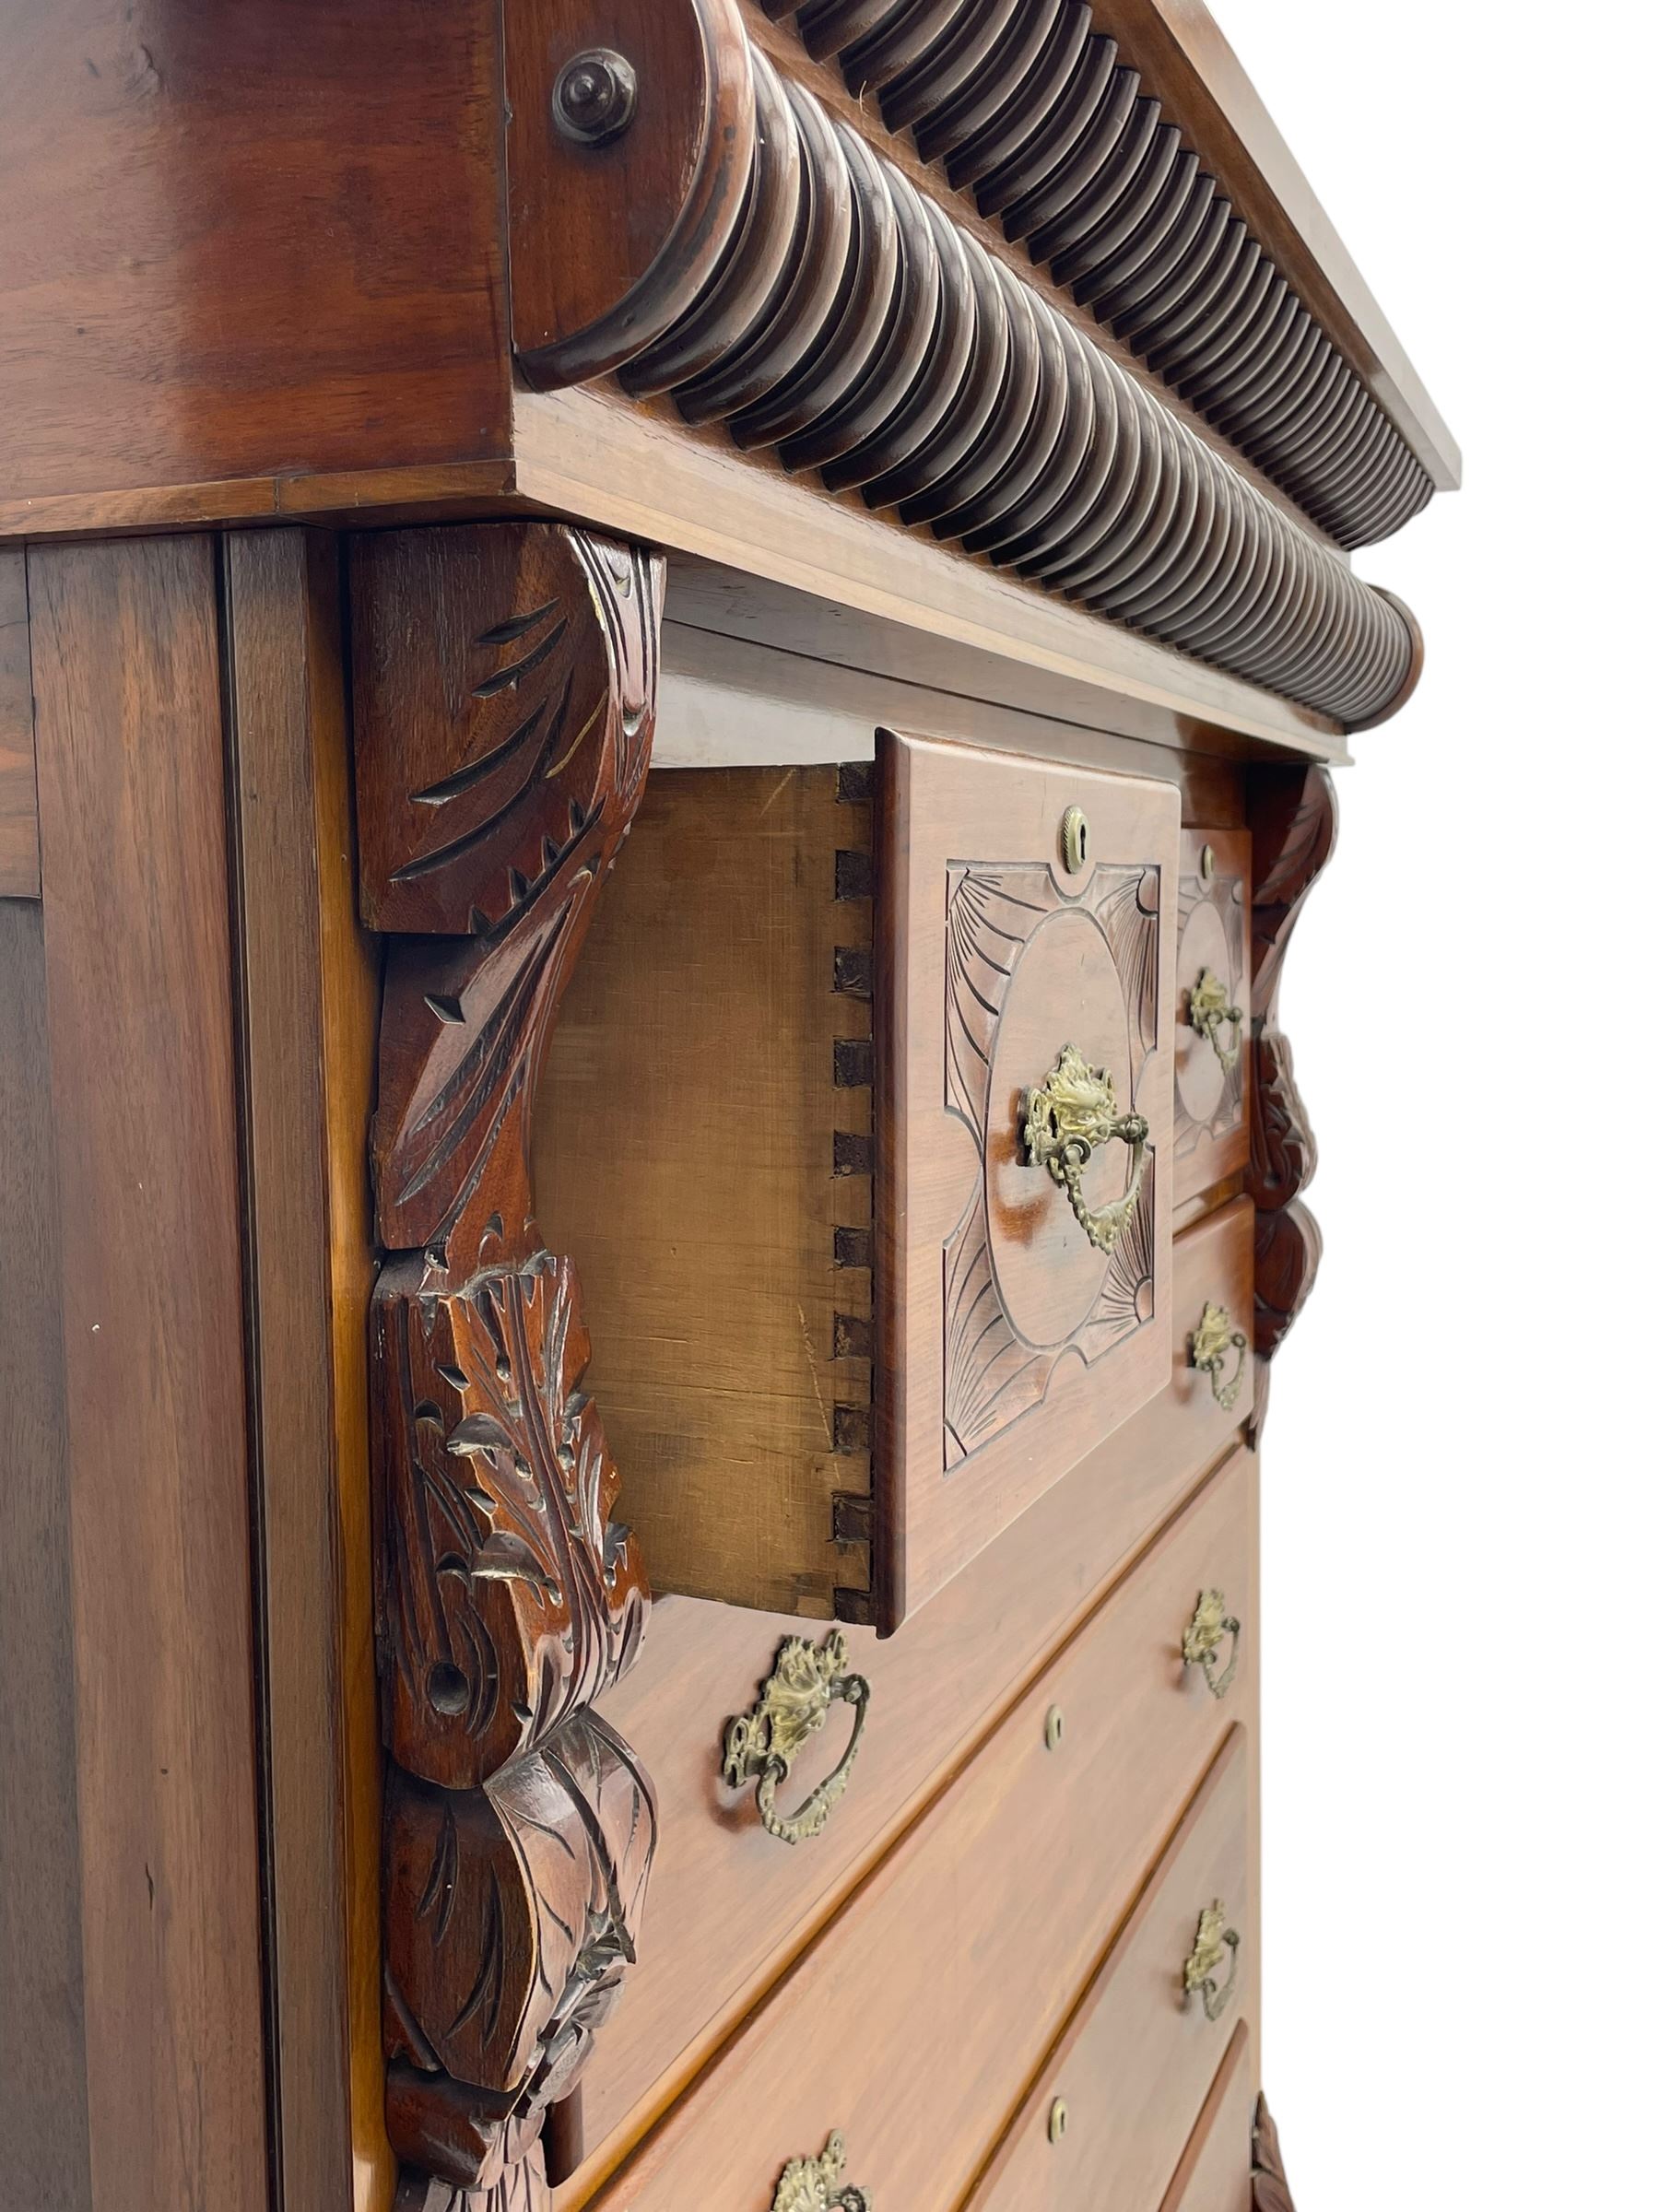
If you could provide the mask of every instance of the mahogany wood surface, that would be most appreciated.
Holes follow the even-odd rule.
[[[506,58],[514,347],[535,374],[573,382],[614,365],[618,354],[651,344],[706,286],[742,215],[756,141],[755,96],[739,52],[742,33],[725,0],[512,0],[507,13]],[[622,53],[637,81],[637,108],[629,126],[598,144],[577,143],[552,124],[548,108],[559,68],[572,57],[594,51]],[[625,294],[628,312],[613,326],[609,308]]]
[[[1159,2207],[1159,2212],[1250,2212],[1252,2194],[1250,2167],[1251,2126],[1255,2100],[1253,2038],[1248,2024],[1241,2021],[1234,2030],[1205,2104]]]
[[[1099,621],[962,555],[943,559],[925,541],[744,457],[725,439],[688,439],[649,410],[632,408],[603,386],[516,394],[514,429],[521,489],[542,505],[654,543],[718,570],[711,583],[739,633],[747,626],[781,645],[804,624],[816,635],[846,636],[838,655],[859,666],[896,657],[900,673],[1074,721],[1224,754],[1268,754],[1276,747],[1328,759],[1347,757],[1337,722],[1118,626]]]
[[[216,575],[211,540],[184,537],[30,553],[29,588],[39,759],[53,1147],[34,1171],[57,1183],[65,1374],[64,1452],[69,1518],[84,1986],[81,2013],[92,2200],[100,2208],[202,2203],[243,2212],[268,2205],[265,2018],[262,1957],[261,1864],[235,1029]]]
[[[1248,1162],[1250,1135],[1250,840],[1245,831],[1187,828],[1182,837],[1179,893],[1181,926],[1177,955],[1178,1030],[1174,1080],[1174,1117],[1177,1206],[1241,1171]],[[1223,984],[1229,1006],[1238,1007],[1241,1019],[1218,1032],[1222,1053],[1235,1056],[1229,1068],[1208,1035],[1194,1030],[1189,1019],[1191,994],[1206,970]]]
[[[1248,1644],[1228,1700],[1219,1703],[1181,1666],[1180,1635],[1206,1580],[1239,1588],[1248,1570],[1253,1462],[1238,1457],[1173,1524],[1012,1708],[994,1736],[903,1835],[723,2053],[716,2065],[594,2201],[643,2212],[714,2194],[747,2212],[763,2212],[785,2160],[819,2146],[833,2126],[847,2131],[850,2182],[916,2210],[954,2206],[1134,1900],[1138,1888],[1235,1718],[1253,1710],[1254,1675]],[[1243,1759],[1227,1761],[1237,1801],[1229,1830],[1244,1851]],[[1040,1845],[1041,1878],[1009,1881]],[[1198,2086],[1171,2154],[1171,2164],[1203,2095]],[[1178,1976],[1191,1932],[1168,1962]],[[1160,2024],[1139,2021],[1150,2041]]]
[[[1134,2212],[1159,2203],[1226,2050],[1229,2019],[1254,2018],[1260,1963],[1248,1935],[1238,1951],[1236,1990],[1228,2012],[1215,2021],[1182,1986],[1182,1971],[1203,1909],[1219,1900],[1235,1930],[1243,1935],[1250,1919],[1248,1776],[1252,1753],[1247,1723],[1230,1731],[1097,1976],[968,2205],[971,2212],[1069,2212],[1083,2204],[1105,2212]],[[1056,2098],[1067,2107],[1065,2132],[1054,2141],[1050,2119]],[[1241,2138],[1234,2157],[1242,2173],[1248,2145]]]
[[[274,2116],[283,2202],[293,2206],[348,2203],[356,2168],[367,2202],[391,2200],[380,2043],[380,1765],[370,1625],[368,1430],[363,1355],[371,1280],[366,1160],[379,991],[379,953],[356,922],[337,541],[323,535],[276,531],[231,535],[223,545],[237,937],[243,1064],[244,1173],[258,1522],[254,1547],[264,1643],[269,1970],[277,2032]]]
[[[1188,1366],[1182,1333],[1165,1391],[978,1556],[890,1641],[859,1627],[846,1630],[853,1665],[872,1683],[873,1701],[853,1782],[822,1836],[792,1852],[760,1828],[750,1790],[734,1795],[720,1783],[718,1747],[724,1717],[745,1709],[796,1620],[677,1598],[659,1605],[640,1666],[602,1701],[602,1711],[638,1748],[658,1785],[665,1818],[637,1971],[583,2081],[589,2176],[606,2170],[759,1994],[1016,1690],[1075,1626],[1137,1545],[1229,1452],[1249,1403],[1250,1379],[1230,1414]],[[1208,1298],[1250,1310],[1251,1212],[1246,1205],[1202,1223],[1175,1247],[1175,1311],[1195,1321]],[[830,1730],[801,1759],[801,1790],[810,1788],[840,1756],[841,1737]]]
[[[41,890],[33,718],[28,630],[28,596],[24,558],[21,549],[0,550],[0,898],[36,898]]]
[[[7,429],[0,457],[0,512],[27,527],[28,504],[54,497],[218,483],[214,516],[275,505],[269,481],[312,474],[497,460],[509,451],[503,218],[498,146],[500,58],[494,8],[482,0],[383,0],[346,10],[314,0],[273,9],[240,0],[18,0],[0,22],[0,382]]]
[[[19,2203],[93,2212],[85,2020],[87,1962],[83,1949],[73,1574],[60,1231],[47,1019],[43,912],[39,902],[0,898],[0,1406],[5,1406],[5,1480],[0,1486],[0,1665],[7,1688],[0,1712],[0,2185]]]
[[[1168,1358],[1173,994],[1178,806],[1169,786],[1009,759],[962,747],[885,734],[878,759],[877,1456],[878,1618],[890,1625],[912,1610],[1161,1383]],[[1151,1159],[1136,1211],[1109,1253],[1094,1250],[1054,1182],[1019,1159],[1019,1097],[1043,1081],[1068,1041],[1113,1077],[1119,1110],[1146,1117]],[[1128,1148],[1112,1144],[1090,1164],[1084,1196],[1097,1207],[1124,1194]],[[1090,820],[1086,867],[1068,880],[1059,860],[1060,818],[1076,803]]]

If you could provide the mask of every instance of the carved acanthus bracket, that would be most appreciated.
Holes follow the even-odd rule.
[[[1295,1079],[1289,1044],[1278,1024],[1278,993],[1285,953],[1307,897],[1331,857],[1337,830],[1335,794],[1330,771],[1321,764],[1257,769],[1251,776],[1248,805],[1255,883],[1253,900],[1252,1070],[1253,1100],[1247,1185],[1255,1207],[1253,1347],[1258,1360],[1251,1440],[1258,1439],[1265,1418],[1269,1363],[1312,1288],[1323,1248],[1316,1221],[1300,1198],[1317,1166],[1317,1150]]]
[[[590,1706],[633,1660],[650,1604],[637,1543],[613,1516],[619,1479],[582,1377],[590,1351],[573,1269],[545,1247],[534,1218],[524,1128],[545,1043],[594,906],[643,789],[653,724],[664,567],[659,557],[571,528],[502,524],[377,534],[356,541],[351,576],[361,910],[388,945],[372,1152],[382,1265],[371,1319],[377,1647],[388,1771],[384,1820],[387,2123],[403,2166],[399,2212],[538,2212],[550,2193],[541,2136],[549,2106],[571,2088],[629,1961],[654,1840],[655,1808],[647,1777]]]
[[[1288,2183],[1277,2129],[1264,2096],[1258,2097],[1253,2130],[1252,2184],[1253,2212],[1296,2212]]]

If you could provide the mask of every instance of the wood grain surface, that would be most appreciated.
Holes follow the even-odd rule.
[[[38,725],[49,1042],[60,1234],[76,1661],[86,2073],[93,2199],[100,2206],[210,2204],[226,2212],[265,2207],[268,2189],[258,1797],[234,1010],[215,559],[211,540],[183,537],[31,552],[29,582]]]
[[[24,556],[20,548],[0,551],[0,898],[31,898],[40,896],[40,869],[33,715],[28,629],[28,595]]]
[[[500,66],[494,8],[481,0],[383,0],[345,11],[317,0],[270,9],[192,0],[20,0],[0,18],[0,386],[7,430],[0,458],[0,510],[56,496],[218,484],[211,514],[238,514],[236,479],[270,512],[272,477],[477,461],[507,453],[508,400],[499,108]]]
[[[752,577],[828,604],[816,609],[820,625],[832,632],[869,616],[904,640],[907,669],[924,653],[946,671],[960,654],[964,677],[977,665],[995,672],[978,682],[1030,680],[1029,704],[1070,698],[1072,718],[1087,726],[1122,715],[1122,698],[1175,715],[1212,750],[1229,733],[1324,759],[1347,757],[1336,721],[1115,625],[1100,622],[1041,592],[941,548],[740,454],[725,441],[686,438],[672,424],[601,387],[514,394],[514,444],[517,489],[531,501],[724,567],[743,582]]]
[[[231,794],[243,1064],[249,1291],[257,1351],[253,1431],[260,1515],[254,1554],[263,1603],[271,1974],[278,2037],[276,2128],[285,2202],[309,2204],[389,2204],[394,2172],[383,2126],[378,1978],[380,1768],[369,1622],[368,1437],[363,1351],[371,1270],[366,1164],[379,985],[379,953],[356,923],[337,548],[333,537],[290,530],[230,535],[223,548],[231,730]]]
[[[1159,2212],[1250,2212],[1252,2198],[1250,2145],[1253,2114],[1255,2103],[1253,2042],[1248,2023],[1242,2021],[1235,2028],[1210,2090],[1160,2206]]]
[[[653,776],[564,1006],[535,1107],[535,1169],[538,1206],[580,1267],[595,1344],[592,1382],[629,1481],[629,1514],[650,1561],[653,1588],[827,1619],[869,1592],[868,1544],[835,1538],[836,1498],[870,1493],[871,1011],[868,989],[837,989],[838,975],[870,947],[868,770],[856,796],[833,766],[694,771]]]
[[[1228,1453],[1249,1401],[1250,1380],[1231,1414],[1217,1406],[1206,1378],[1192,1373],[1180,1334],[1166,1390],[1036,1503],[890,1640],[850,1627],[851,1662],[873,1685],[871,1715],[851,1786],[821,1837],[794,1852],[764,1833],[749,1790],[734,1794],[719,1780],[720,1733],[727,1715],[746,1710],[798,1619],[678,1598],[659,1605],[639,1667],[603,1700],[601,1710],[641,1751],[657,1782],[665,1817],[633,1986],[602,2039],[583,2086],[590,2184],[603,2174],[751,2006],[957,1761],[1094,1604],[1126,1558]],[[1174,1311],[1195,1320],[1208,1298],[1250,1311],[1251,1210],[1246,1203],[1204,1222],[1175,1243]],[[841,1752],[843,1718],[804,1753],[798,1774],[803,1794],[827,1772]]]
[[[0,1719],[0,2167],[15,2201],[64,2212],[93,2212],[85,2028],[88,1962],[83,1948],[68,1410],[65,1390],[60,1230],[48,1038],[43,913],[40,903],[0,898],[0,1408],[4,1409],[5,1482],[0,1485],[0,1665],[6,1686]]]
[[[1171,1145],[1177,802],[1169,786],[1031,763],[909,736],[884,737],[878,766],[877,1137],[877,1617],[892,1624],[921,1604],[1090,1447],[1160,1387],[1168,1359]],[[1018,1096],[1044,1079],[1067,1041],[1096,1062],[1109,1052],[1120,1111],[1144,1114],[1150,1128],[1149,1204],[1108,1254],[1095,1252],[1045,1171],[1018,1164]],[[1060,818],[1077,803],[1091,824],[1087,869],[1069,883],[1058,864]],[[1108,1146],[1087,1195],[1097,1206],[1123,1193],[1125,1148]]]
[[[1182,1669],[1180,1638],[1198,1590],[1210,1581],[1239,1589],[1249,1571],[1253,1462],[1239,1459],[1159,1539],[1143,1561],[1018,1700],[994,1735],[885,1857],[724,2051],[713,2070],[594,2201],[641,2212],[715,2194],[742,2212],[763,2212],[786,2159],[819,2148],[831,2127],[847,2130],[850,2183],[922,2212],[955,2205],[1124,1915],[1235,1715],[1252,1712],[1254,1680],[1248,1656],[1224,1704]],[[1228,1850],[1243,1851],[1243,1759],[1237,1749],[1226,1762]],[[1196,2086],[1170,2166],[1203,2096]],[[1192,1930],[1166,1962],[1177,1977]],[[1041,1876],[1019,1878],[1041,1846]],[[1161,2023],[1142,2021],[1151,2041]]]
[[[1083,2203],[1105,2212],[1135,2212],[1160,2201],[1223,2056],[1230,2022],[1255,2017],[1259,1965],[1250,1936],[1249,1777],[1254,1749],[1247,1724],[1230,1731],[1100,1970],[969,2203],[969,2212],[1070,2212]],[[1182,1976],[1202,1912],[1214,1901],[1223,1905],[1229,1924],[1245,1936],[1238,1951],[1236,1993],[1220,2020],[1210,2020],[1197,1997],[1185,1994]],[[1066,2124],[1059,2141],[1053,2140],[1050,2118],[1056,2098],[1066,2105]],[[1236,2156],[1242,2168],[1249,2146],[1241,2139]]]

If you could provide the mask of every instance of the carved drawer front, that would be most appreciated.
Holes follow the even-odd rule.
[[[1185,830],[1181,837],[1174,1081],[1174,1190],[1176,1205],[1243,1171],[1249,1159],[1249,999],[1250,841],[1247,831]]]
[[[1195,2125],[1158,2212],[1252,2212],[1251,2147],[1257,2092],[1255,2047],[1247,2023],[1238,2023]]]
[[[599,2200],[608,2212],[660,2212],[705,2202],[764,2212],[790,2159],[819,2152],[834,2129],[845,2132],[845,2182],[910,2212],[956,2206],[1233,1721],[1254,1712],[1253,1561],[1254,1460],[1240,1453],[1198,1493],[828,1924]],[[1241,1632],[1208,1673],[1189,1654],[1191,1623],[1209,1591],[1220,1591]],[[667,1961],[690,1931],[655,1917],[641,1930],[641,1974],[659,1944]],[[700,1911],[741,1942],[750,1891],[727,1888],[724,1916],[706,1894]],[[878,1743],[884,1680],[877,1665],[866,1744]],[[864,1780],[861,1753],[843,1811]],[[976,1664],[965,1635],[958,1662]],[[666,1847],[679,1823],[663,1820]]]
[[[848,1627],[848,1665],[870,1684],[868,1715],[847,1786],[819,1835],[791,1848],[762,1826],[754,1782],[730,1788],[720,1775],[725,1719],[748,1708],[786,1638],[806,1629],[815,1648],[827,1631],[796,1619],[677,1598],[659,1603],[640,1662],[600,1708],[653,1774],[663,1813],[650,1903],[629,1995],[598,2040],[582,2085],[587,2149],[638,2135],[665,2077],[683,2073],[749,2009],[832,1898],[843,1894],[870,1865],[933,1779],[955,1764],[1092,1603],[1133,1550],[1223,1454],[1250,1406],[1250,1376],[1230,1413],[1188,1360],[1187,1328],[1212,1302],[1250,1312],[1253,1209],[1240,1201],[1175,1239],[1172,1301],[1177,1335],[1165,1389],[954,1578],[893,1640]],[[844,1702],[832,1705],[778,1793],[779,1809],[793,1811],[831,1773],[850,1741],[855,1715]],[[1218,1550],[1245,1543],[1247,1484],[1228,1480],[1201,1510],[1235,1518],[1240,1534],[1211,1538]],[[1223,1581],[1223,1618],[1240,1616],[1238,1592]],[[1211,1672],[1225,1669],[1230,1646],[1218,1644]]]
[[[1238,2022],[1255,2018],[1257,1980],[1250,1845],[1251,1740],[1240,1726],[1222,1747],[1050,2063],[1042,2070],[968,2206],[974,2212],[1159,2212]],[[1247,2117],[1230,2147],[1232,2193],[1194,2200],[1195,2204],[1246,2205],[1251,2149]]]
[[[890,1630],[1164,1383],[1169,1358],[1177,797],[1171,785],[881,734],[875,766],[677,771],[653,777],[565,1003],[536,1106],[536,1181],[541,1212],[579,1266],[595,1348],[591,1374],[656,1589]]]

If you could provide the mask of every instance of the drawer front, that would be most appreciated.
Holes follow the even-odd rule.
[[[686,1600],[659,1603],[639,1663],[600,1708],[639,1754],[660,1794],[661,1830],[637,1967],[583,2077],[586,2147],[601,2157],[678,2088],[866,1866],[934,1780],[986,1727],[1006,1699],[1086,1613],[1122,1561],[1225,1452],[1250,1404],[1250,1373],[1230,1412],[1189,1362],[1188,1332],[1208,1304],[1250,1312],[1253,1209],[1240,1201],[1176,1240],[1173,1301],[1178,1335],[1165,1389],[1109,1442],[1087,1458],[889,1641],[849,1628],[849,1665],[871,1684],[868,1718],[846,1790],[820,1834],[792,1849],[761,1828],[753,1787],[733,1792],[720,1779],[723,1724],[747,1707],[798,1620]],[[780,1805],[788,1811],[831,1772],[846,1744],[853,1714],[838,1705],[802,1754]]]
[[[1174,1069],[1174,1191],[1176,1206],[1243,1170],[1248,1164],[1250,841],[1247,831],[1186,830],[1181,841]]]
[[[1171,2179],[1235,2023],[1254,2017],[1256,1979],[1250,1880],[1250,1738],[1241,1727],[1231,1732],[1054,2056],[1038,2079],[970,2204],[972,2212],[1155,2212]],[[1219,1963],[1197,1954],[1201,1938],[1221,1953]],[[1236,2154],[1248,2166],[1248,2128]]]
[[[814,1941],[700,2081],[624,2168],[600,2201],[616,2212],[652,2212],[707,2201],[762,2212],[788,2159],[819,2151],[833,2128],[846,2133],[849,2182],[912,2212],[954,2204],[1042,2052],[1231,1721],[1253,1711],[1253,1461],[1240,1453],[1206,1485]],[[1182,1650],[1200,1597],[1220,1588],[1246,1624],[1236,1673],[1220,1699]],[[649,1995],[642,1978],[658,1918],[648,1917],[641,1939],[641,1975],[612,2026]]]
[[[1237,2028],[1159,2212],[1252,2212],[1252,2136],[1256,2093],[1254,2047],[1248,2026],[1241,2021]]]
[[[889,1625],[923,1602],[1090,1448],[1162,1388],[1169,1352],[1178,795],[1171,785],[883,733],[877,747],[877,1616]]]
[[[581,1275],[594,1346],[588,1381],[624,1475],[628,1513],[657,1590],[891,1630],[1162,1386],[1169,1359],[1178,793],[1173,785],[882,735],[876,767],[681,771],[652,779],[562,1008],[535,1107],[537,1206]],[[1087,822],[1068,869],[1060,828],[1069,807]],[[1033,1149],[1024,1144],[1027,1093],[1046,1100]]]

